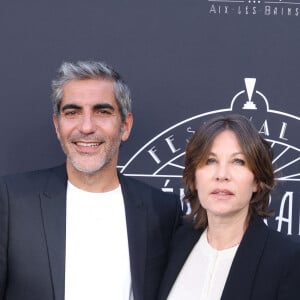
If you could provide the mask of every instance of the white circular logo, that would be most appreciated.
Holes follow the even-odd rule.
[[[186,144],[189,138],[202,123],[215,116],[220,114],[224,115],[234,113],[242,114],[251,120],[262,136],[271,143],[274,153],[274,158],[273,162],[277,184],[269,202],[275,213],[274,217],[268,218],[268,225],[289,235],[293,235],[297,240],[300,236],[300,193],[299,189],[300,175],[300,140],[295,133],[299,125],[300,117],[284,112],[270,109],[267,97],[260,91],[256,89],[256,78],[244,78],[245,88],[234,95],[229,107],[196,115],[182,121],[163,131],[149,141],[134,154],[123,166],[119,166],[120,172],[127,176],[137,177],[167,192],[174,192],[183,197],[182,179],[183,163]]]

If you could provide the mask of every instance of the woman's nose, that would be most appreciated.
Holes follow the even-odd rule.
[[[228,181],[230,179],[229,170],[227,166],[221,164],[217,166],[216,174],[215,177],[217,181]]]

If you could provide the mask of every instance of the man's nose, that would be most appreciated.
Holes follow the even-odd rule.
[[[90,133],[95,131],[96,125],[95,119],[91,113],[87,113],[82,116],[79,128],[81,132],[85,133],[86,134]]]

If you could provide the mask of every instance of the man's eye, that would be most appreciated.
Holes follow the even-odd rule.
[[[64,114],[66,117],[72,117],[76,115],[78,113],[75,111],[65,111]]]
[[[102,109],[98,111],[98,114],[102,116],[108,116],[112,114],[111,110],[106,109]]]

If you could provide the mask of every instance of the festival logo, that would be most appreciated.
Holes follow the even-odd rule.
[[[186,145],[190,137],[202,123],[215,116],[236,113],[244,115],[251,120],[261,135],[270,142],[274,153],[273,163],[276,177],[276,188],[270,199],[270,204],[275,212],[275,216],[268,219],[268,225],[300,240],[300,192],[299,188],[300,176],[300,139],[296,139],[294,134],[299,125],[300,117],[281,111],[272,110],[266,97],[263,92],[256,88],[257,83],[255,78],[244,78],[244,88],[234,95],[230,103],[229,107],[196,115],[182,121],[163,131],[149,141],[141,148],[123,165],[119,166],[120,172],[127,176],[137,177],[167,192],[173,192],[178,194],[183,198],[184,191],[182,187],[182,180],[183,162]]]
[[[253,16],[257,15],[268,16],[277,16],[298,17],[300,14],[300,0],[292,0],[288,1],[280,0],[267,1],[261,0],[208,0],[209,8],[209,14],[214,15],[244,15]]]

